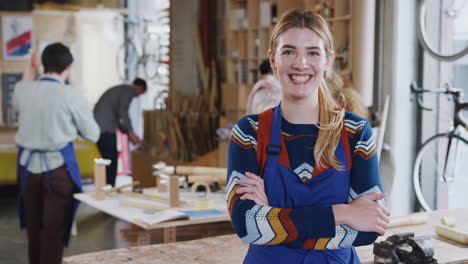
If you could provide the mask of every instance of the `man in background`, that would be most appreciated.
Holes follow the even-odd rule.
[[[73,199],[73,194],[82,191],[81,179],[74,149],[72,142],[79,137],[95,143],[99,137],[99,128],[94,119],[90,106],[78,90],[65,84],[65,80],[68,78],[73,60],[70,50],[64,45],[58,42],[48,45],[43,51],[41,59],[45,74],[40,76],[39,80],[34,80],[40,64],[35,52],[32,52],[28,65],[23,75],[23,80],[16,84],[13,96],[13,105],[19,116],[19,127],[16,137],[16,142],[19,148],[18,152],[17,177],[19,189],[18,202],[20,223],[21,227],[27,229],[28,243],[29,263],[48,264],[62,264],[64,246],[68,244],[74,215],[78,207],[78,201]]]
[[[141,145],[141,139],[134,133],[129,115],[129,107],[133,98],[146,92],[147,88],[146,80],[136,78],[131,85],[127,84],[123,84],[109,88],[99,99],[94,108],[94,116],[101,130],[100,138],[97,143],[98,148],[103,158],[111,160],[111,164],[106,169],[106,183],[114,186],[117,172],[117,159],[118,155],[117,148],[117,137],[116,130],[118,129],[123,133],[127,134],[130,141],[135,145]]]

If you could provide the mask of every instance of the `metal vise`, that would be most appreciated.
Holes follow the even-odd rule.
[[[429,236],[414,237],[414,233],[409,232],[405,233],[402,233],[390,236],[384,241],[374,243],[373,254],[374,252],[374,260],[376,264],[398,264],[402,263],[407,264],[438,264],[437,260],[433,258],[434,252],[431,240]]]

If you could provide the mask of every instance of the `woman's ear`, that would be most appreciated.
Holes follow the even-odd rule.
[[[327,55],[326,70],[327,71],[331,71],[334,63],[335,58],[335,54],[333,53],[331,53],[328,57]]]
[[[270,64],[271,67],[274,73],[276,72],[277,67],[276,62],[274,56],[271,51],[270,49],[268,52],[268,53]]]

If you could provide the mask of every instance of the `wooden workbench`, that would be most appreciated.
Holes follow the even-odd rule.
[[[105,213],[130,223],[130,228],[121,230],[121,237],[124,241],[129,242],[131,246],[151,244],[156,237],[162,237],[162,243],[176,242],[178,237],[179,229],[181,234],[186,233],[185,240],[187,239],[187,233],[198,235],[193,237],[198,238],[215,235],[225,234],[229,234],[233,232],[226,206],[225,201],[224,193],[211,193],[210,198],[214,200],[214,208],[223,213],[221,214],[192,218],[185,220],[181,220],[152,224],[145,223],[141,219],[148,215],[148,210],[132,207],[120,206],[121,201],[135,202],[142,204],[146,204],[169,208],[167,204],[160,202],[152,201],[148,201],[119,194],[117,196],[109,197],[103,200],[96,200],[87,193],[74,194],[76,199],[89,205]],[[184,211],[195,210],[191,203],[192,195],[189,191],[180,191],[180,199],[186,203],[177,209]],[[168,198],[168,193],[163,193],[159,195]]]
[[[120,263],[138,264],[149,263],[171,263],[175,264],[184,263],[242,263],[244,257],[247,251],[248,245],[242,243],[236,235],[226,235],[215,237],[207,238],[185,242],[134,247],[104,251],[63,258],[65,264],[74,264],[97,263],[103,264]],[[414,232],[416,236],[429,235],[432,240],[435,253],[435,257],[440,264],[454,261],[458,261],[468,259],[468,246],[457,243],[440,237],[435,234],[434,227],[440,220],[441,216],[451,215],[457,217],[457,227],[468,231],[468,209],[459,209],[461,210],[440,211],[432,213],[428,223],[421,225],[402,227],[387,230],[386,235],[378,240],[386,239],[389,235],[405,232]],[[372,245],[358,248],[357,251],[362,263],[367,264],[373,263]]]

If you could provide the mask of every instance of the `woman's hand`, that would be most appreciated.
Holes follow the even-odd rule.
[[[265,192],[264,186],[264,182],[262,178],[250,172],[246,172],[245,175],[249,178],[245,178],[238,181],[238,184],[243,185],[247,185],[246,187],[242,187],[237,190],[236,193],[242,195],[240,198],[242,200],[246,200],[246,199],[254,201],[256,204],[268,206],[268,199]]]
[[[333,211],[335,215],[335,221],[337,225],[345,224],[358,231],[369,232],[375,232],[382,236],[387,228],[389,221],[390,211],[382,205],[375,201],[385,198],[385,194],[377,193],[372,193],[370,194],[364,195],[354,200],[348,204],[343,204],[333,205]]]

